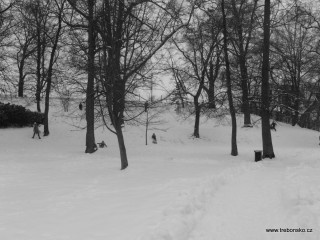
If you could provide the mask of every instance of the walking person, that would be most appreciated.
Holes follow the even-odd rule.
[[[39,126],[36,122],[34,122],[33,127],[33,131],[34,133],[32,138],[34,138],[35,134],[37,134],[39,138],[40,139],[41,139],[40,135]]]
[[[101,143],[97,143],[101,149],[102,148],[107,147],[107,146],[103,140]]]
[[[276,131],[276,125],[275,121],[273,121],[270,126],[270,129]]]
[[[155,133],[153,133],[152,136],[152,142],[155,144],[157,144],[157,139]]]

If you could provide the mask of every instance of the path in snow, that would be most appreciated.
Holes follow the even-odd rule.
[[[282,240],[313,240],[320,239],[319,230],[319,224],[316,213],[311,208],[301,201],[301,197],[298,190],[298,198],[295,192],[300,187],[288,184],[288,181],[292,183],[292,178],[288,178],[288,172],[293,173],[291,168],[289,172],[287,166],[269,161],[264,161],[261,168],[255,169],[237,177],[223,187],[213,196],[203,217],[190,235],[189,240],[230,240],[243,239],[252,240],[256,239],[263,240],[277,239]],[[266,229],[272,228],[276,229],[283,228],[312,228],[314,233],[290,233],[282,232],[274,233],[266,232]]]

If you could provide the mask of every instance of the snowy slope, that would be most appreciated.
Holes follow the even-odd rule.
[[[0,129],[0,239],[11,240],[133,240],[203,240],[222,239],[237,240],[274,239],[320,239],[320,173],[318,132],[280,124],[277,132],[272,132],[276,159],[255,163],[253,150],[261,149],[261,130],[259,124],[250,129],[238,128],[238,142],[239,156],[235,157],[230,156],[231,128],[226,120],[224,124],[213,119],[204,122],[200,127],[201,139],[193,139],[191,135],[193,127],[193,120],[181,121],[169,107],[162,117],[166,122],[161,130],[151,130],[158,136],[158,144],[145,146],[144,127],[125,126],[124,132],[129,159],[129,168],[121,172],[117,141],[113,134],[102,128],[96,130],[96,142],[103,140],[108,144],[108,149],[100,149],[94,154],[84,154],[85,131],[75,127],[86,124],[78,118],[72,119],[62,112],[58,102],[51,109],[50,136],[40,139],[32,139],[32,128]],[[279,229],[313,229],[312,233],[265,232],[268,228]],[[70,108],[71,116],[81,116],[76,104]]]

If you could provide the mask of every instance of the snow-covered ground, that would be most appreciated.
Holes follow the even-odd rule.
[[[200,127],[201,139],[192,139],[193,120],[180,121],[176,114],[168,108],[162,116],[167,122],[160,128],[166,131],[154,130],[158,139],[158,144],[145,145],[145,131],[143,127],[126,126],[124,131],[129,161],[129,168],[121,172],[117,141],[113,134],[102,128],[96,130],[96,142],[104,140],[109,148],[99,150],[93,154],[84,154],[85,146],[85,131],[75,127],[79,122],[62,115],[61,108],[58,103],[51,109],[50,136],[32,140],[32,128],[18,128],[0,129],[0,239],[7,240],[183,240],[255,240],[274,239],[287,240],[320,239],[320,165],[318,132],[282,124],[278,124],[277,131],[272,133],[276,159],[254,162],[254,150],[261,150],[261,129],[259,123],[250,129],[238,127],[238,142],[239,156],[235,157],[230,156],[231,128],[227,121],[217,121],[213,119],[203,122]],[[75,105],[70,111],[74,116],[80,114]],[[308,232],[283,232],[286,231],[297,231],[300,229]]]

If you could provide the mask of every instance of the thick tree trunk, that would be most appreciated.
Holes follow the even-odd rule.
[[[127,168],[128,166],[128,161],[127,156],[126,149],[124,141],[124,139],[122,131],[122,127],[121,121],[118,120],[120,119],[117,119],[115,128],[116,130],[116,134],[117,136],[120,153],[121,163],[121,170],[123,170]]]
[[[261,107],[262,129],[263,155],[263,158],[274,158],[275,156],[273,149],[273,147],[270,126],[270,114],[269,110],[270,106],[269,91],[269,59],[270,37],[270,0],[265,0],[264,19],[263,27],[264,31],[263,57],[262,72],[262,85],[261,90],[262,94],[261,99]]]
[[[232,89],[231,80],[230,64],[228,56],[228,38],[227,27],[225,9],[224,4],[224,0],[222,0],[221,5],[222,9],[223,21],[223,31],[224,39],[223,37],[225,58],[226,70],[227,91],[229,105],[229,109],[231,117],[232,122],[232,126],[231,147],[231,154],[232,156],[236,156],[238,155],[237,142],[237,126],[235,109],[233,103]]]
[[[41,88],[40,84],[41,83],[37,84],[36,93],[35,95],[36,99],[37,111],[40,112],[41,112]]]
[[[18,97],[24,97],[24,79],[19,77],[18,90]]]
[[[45,99],[45,103],[44,120],[44,136],[48,136],[50,132],[49,131],[49,116],[48,118],[49,112],[49,98],[51,89],[51,85],[52,79],[51,81],[51,76],[49,77],[48,75],[47,81],[46,94]]]
[[[87,123],[86,140],[86,148],[85,153],[91,153],[95,152],[96,148],[94,130],[94,92],[94,75],[95,77],[94,62],[95,51],[94,22],[93,17],[94,1],[92,0],[88,0],[89,17],[88,20],[88,43],[89,47],[88,52],[88,77],[86,93],[86,119]]]
[[[200,120],[201,106],[200,108],[198,100],[195,96],[194,98],[194,102],[195,114],[195,118],[194,131],[193,136],[196,138],[200,138],[199,129],[200,124]]]
[[[114,91],[113,108],[113,117],[115,125],[116,134],[117,136],[120,153],[121,163],[121,170],[127,169],[128,165],[128,160],[126,150],[123,133],[122,132],[122,127],[124,123],[124,117],[123,113],[125,108],[125,82],[121,79],[119,74],[115,70],[114,74],[115,80]],[[118,69],[119,70],[120,69],[116,67],[116,69]]]

